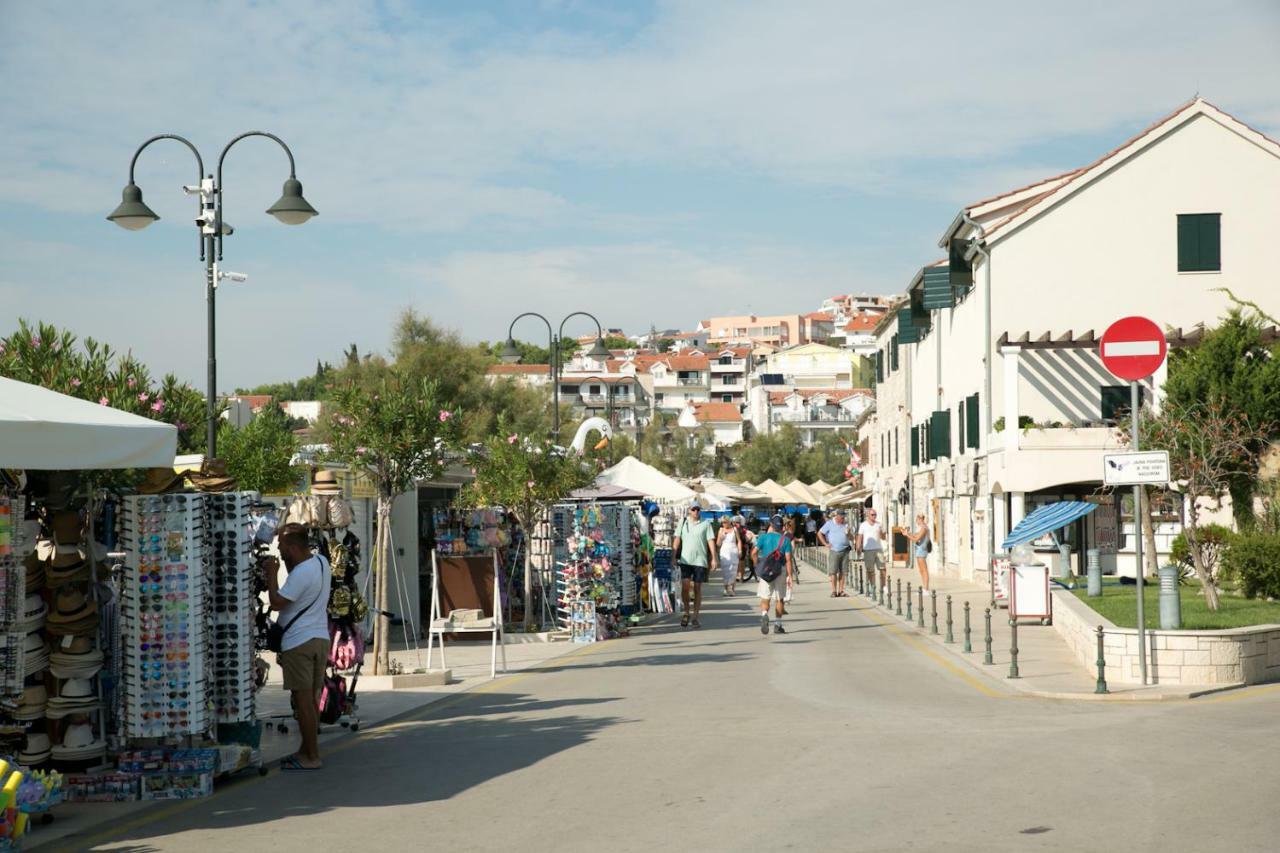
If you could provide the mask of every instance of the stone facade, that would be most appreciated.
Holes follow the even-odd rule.
[[[1148,676],[1151,683],[1171,685],[1210,685],[1253,684],[1280,680],[1280,625],[1265,625],[1227,630],[1167,631],[1148,631]],[[1108,682],[1136,684],[1141,682],[1136,629],[1118,628],[1068,591],[1055,588],[1053,592],[1053,623],[1082,664],[1094,671],[1097,657],[1096,627],[1102,624],[1104,631],[1105,669]]]

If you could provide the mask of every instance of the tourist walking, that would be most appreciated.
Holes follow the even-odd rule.
[[[708,579],[709,571],[718,568],[717,552],[715,546],[715,535],[710,522],[701,518],[701,507],[695,503],[689,507],[687,515],[677,528],[673,543],[673,552],[678,555],[678,565],[681,571],[681,597],[683,608],[680,626],[699,628],[702,586]]]
[[[720,518],[720,529],[716,538],[716,546],[719,557],[719,564],[724,588],[723,593],[726,597],[735,595],[735,586],[738,576],[740,559],[742,552],[741,545],[738,534],[734,527],[732,517],[727,515]]]
[[[921,586],[926,596],[931,592],[927,558],[932,549],[931,538],[924,513],[919,513],[916,517],[916,525],[914,531],[907,536],[913,544],[913,550],[916,564],[921,580]]]
[[[818,529],[817,521],[811,512],[805,520],[805,534],[804,539],[806,547],[814,547],[816,543],[816,536]]]
[[[751,553],[756,534],[749,529],[743,516],[740,514],[733,516],[733,525],[739,539],[740,556],[738,578],[738,582],[744,582],[756,578],[753,566],[754,562]]]
[[[817,533],[817,538],[822,545],[828,548],[828,566],[831,588],[831,597],[846,597],[845,587],[850,545],[849,529],[844,509],[837,509],[833,517],[829,519]]]
[[[864,564],[864,570],[868,573],[873,586],[878,583],[882,589],[887,589],[887,564],[883,561],[884,539],[884,531],[877,518],[876,509],[868,509],[864,521],[859,525],[854,545]]]
[[[772,599],[775,603],[775,613],[772,631],[776,634],[784,634],[783,619],[785,612],[784,601],[793,583],[794,563],[792,545],[792,536],[784,531],[784,519],[778,514],[771,518],[768,532],[760,534],[756,537],[753,553],[757,568],[757,593],[760,603],[761,633],[767,635],[769,631],[769,606]]]

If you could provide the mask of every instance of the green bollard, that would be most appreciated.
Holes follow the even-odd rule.
[[[964,604],[964,639],[962,652],[967,653],[972,653],[971,638],[970,613],[970,604],[967,600]]]
[[[918,604],[917,615],[918,621],[917,626],[922,629],[925,627],[925,612],[923,586],[917,589]]]
[[[896,581],[896,604],[895,615],[901,616],[903,615],[902,604],[902,582],[900,578]]]
[[[984,665],[994,665],[992,649],[991,614],[990,608],[986,608],[984,612],[985,630],[985,636],[984,640],[985,644]]]
[[[912,585],[910,581],[907,582],[906,597],[906,610],[905,617],[908,622],[912,621],[913,617],[912,610]]]
[[[930,590],[931,606],[931,624],[930,633],[933,635],[939,635],[937,604],[937,594],[936,590]]]
[[[944,642],[950,644],[954,644],[952,609],[952,597],[949,593],[946,597],[946,630]]]
[[[1010,655],[1011,653],[1010,668],[1008,678],[1013,679],[1020,678],[1018,663],[1017,628],[1018,624],[1016,619],[1009,619],[1011,630],[1011,642]]]
[[[1097,678],[1095,694],[1105,694],[1109,693],[1105,677],[1104,634],[1104,628],[1100,625],[1096,628],[1097,638]]]

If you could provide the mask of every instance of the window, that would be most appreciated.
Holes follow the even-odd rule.
[[[654,393],[654,400],[656,405],[662,405],[664,401],[664,393],[660,392]]]
[[[1220,239],[1221,213],[1205,213],[1203,214],[1178,214],[1177,219],[1177,263],[1179,272],[1216,272],[1221,270]]]
[[[890,350],[890,371],[897,371],[899,368],[899,336],[895,334],[891,337]]]
[[[918,425],[911,428],[910,465],[914,467],[919,464],[920,458],[920,444],[919,435],[920,429]]]
[[[893,464],[898,464],[899,458],[899,450],[898,429],[895,425],[893,432]]]
[[[597,384],[589,385],[589,394],[596,396],[601,395],[601,386]]]
[[[725,394],[721,396],[721,402],[726,403],[733,403],[733,396],[730,394]]]
[[[1109,423],[1113,423],[1122,418],[1128,417],[1130,413],[1131,394],[1129,385],[1120,385],[1116,386],[1100,386],[1100,411],[1102,420]],[[1139,406],[1145,398],[1146,387],[1139,386]]]
[[[980,424],[979,397],[977,392],[966,399],[965,408],[967,427],[966,431],[968,439],[967,446],[975,450],[980,448]]]
[[[960,452],[963,453],[966,443],[966,429],[965,406],[965,401],[962,400],[958,405],[957,414],[957,420],[959,444]]]

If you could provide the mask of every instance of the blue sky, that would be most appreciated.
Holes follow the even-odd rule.
[[[124,232],[102,218],[117,204],[134,148],[155,132],[183,133],[212,161],[229,138],[250,128],[276,132],[292,146],[307,196],[322,214],[301,228],[287,228],[264,214],[287,174],[283,155],[265,140],[250,140],[234,148],[225,167],[226,217],[238,230],[226,243],[226,267],[252,277],[219,290],[219,385],[224,389],[308,373],[318,358],[336,360],[349,343],[381,350],[398,310],[411,306],[474,339],[499,339],[517,312],[591,310],[608,327],[688,326],[712,313],[806,311],[834,292],[898,292],[918,266],[937,257],[935,241],[962,204],[1092,160],[1197,93],[1274,137],[1280,128],[1280,2],[1188,2],[986,3],[972,13],[948,3],[818,2],[358,2],[229,2],[202,4],[200,14],[175,3],[71,4],[0,1],[0,325],[8,331],[19,316],[53,321],[104,340],[203,385],[205,304],[190,201],[179,189],[195,177],[194,160],[175,143],[158,143],[143,154],[136,179],[162,220],[141,233]]]

